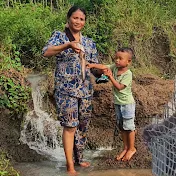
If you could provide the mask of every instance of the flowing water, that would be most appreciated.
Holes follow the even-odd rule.
[[[43,98],[45,93],[42,89],[42,84],[47,78],[43,75],[29,75],[28,79],[31,84],[34,109],[28,112],[23,123],[23,128],[21,134],[20,141],[27,145],[38,153],[44,155],[49,159],[47,161],[22,163],[17,163],[14,167],[21,172],[21,176],[63,176],[67,175],[66,172],[66,163],[61,139],[62,129],[59,122],[53,119],[51,114],[49,114],[44,110],[43,105]],[[85,151],[85,156],[86,160],[90,161],[92,166],[88,168],[79,168],[81,167],[76,168],[80,174],[78,175],[87,176],[130,176],[151,176],[151,170],[137,170],[133,169],[127,170],[113,170],[95,171],[93,166],[95,162],[94,158],[101,155],[102,151],[112,148],[107,148],[105,149],[101,149],[94,151]]]
[[[62,129],[59,122],[53,119],[51,114],[49,114],[43,110],[43,98],[45,93],[42,86],[42,80],[43,82],[46,80],[46,76],[42,75],[30,75],[29,74],[28,79],[31,84],[34,109],[28,112],[23,123],[23,129],[21,133],[20,141],[27,145],[38,153],[50,157],[48,158],[53,158],[57,160],[64,157],[63,153],[63,149],[61,147],[61,137]]]

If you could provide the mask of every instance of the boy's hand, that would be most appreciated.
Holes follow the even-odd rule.
[[[104,69],[103,72],[105,75],[109,77],[112,76],[112,72],[111,69]]]

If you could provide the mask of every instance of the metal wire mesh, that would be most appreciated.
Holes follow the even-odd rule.
[[[174,93],[172,99],[165,107],[164,112],[162,118],[159,118],[155,117],[155,120],[153,124],[146,126],[143,132],[143,136],[144,140],[148,146],[152,154],[152,171],[155,176],[176,176],[176,76],[175,79],[175,88]]]

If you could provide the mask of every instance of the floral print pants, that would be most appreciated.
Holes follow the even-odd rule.
[[[58,120],[60,120],[61,125],[67,127],[77,127],[75,134],[74,141],[74,159],[76,163],[80,163],[83,162],[83,151],[85,146],[86,140],[86,136],[88,128],[92,110],[92,106],[91,101],[92,97],[84,98],[71,97],[71,96],[60,94],[60,93],[56,91],[55,94],[56,105],[58,116]]]

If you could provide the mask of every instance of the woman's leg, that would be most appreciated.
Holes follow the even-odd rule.
[[[64,127],[63,132],[63,137],[62,135],[64,149],[67,165],[67,171],[71,174],[77,173],[76,172],[74,168],[73,155],[74,137],[76,129],[74,126],[74,128],[68,127]]]
[[[79,118],[79,124],[75,133],[74,147],[74,151],[75,163],[78,164],[83,167],[89,167],[90,165],[90,163],[88,162],[84,162],[83,159],[83,150],[84,150],[87,138],[87,136],[86,138],[88,128],[91,115],[92,109],[91,100],[91,96],[90,98],[86,98],[82,99],[79,100],[79,115],[78,120]]]
[[[74,168],[73,155],[74,137],[77,126],[79,124],[78,115],[78,99],[73,97],[68,97],[70,96],[63,95],[56,91],[55,94],[56,106],[58,114],[58,119],[63,127],[63,134],[62,136],[64,149],[67,165],[67,172],[75,176],[76,172]]]

